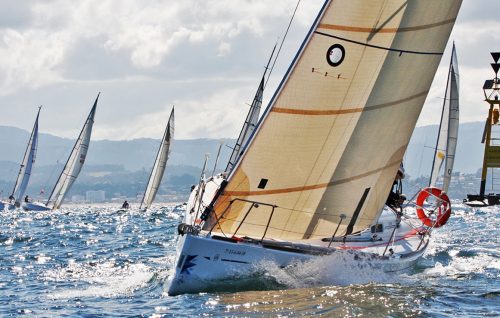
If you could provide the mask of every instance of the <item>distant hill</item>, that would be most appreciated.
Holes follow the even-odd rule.
[[[148,180],[150,172],[161,140],[143,138],[139,139],[122,141],[97,140],[91,142],[86,162],[81,174],[69,194],[82,194],[88,190],[104,190],[111,196],[115,194],[132,196],[143,191]],[[161,194],[178,190],[188,193],[191,185],[197,182],[207,152],[211,155],[208,166],[211,173],[220,142],[231,145],[235,142],[231,140],[196,139],[194,140],[174,140],[166,174],[159,192]],[[42,133],[39,136],[39,145],[35,165],[27,192],[35,195],[43,188],[46,192],[50,192],[74,144],[73,140]],[[0,191],[4,191],[0,197],[5,197],[7,192],[11,191],[17,176],[19,163],[23,156],[30,132],[17,128],[12,127],[0,126],[0,183]],[[223,146],[219,162],[218,170],[224,169],[230,155],[231,148]]]
[[[148,178],[160,142],[159,140],[143,138],[134,140],[116,141],[102,140],[92,141],[84,168],[81,175],[75,184],[72,193],[79,193],[91,189],[104,189],[111,193],[130,194],[142,191]],[[205,154],[210,152],[211,158],[208,167],[212,170],[220,140],[210,139],[195,139],[191,140],[175,140],[173,146],[161,192],[180,187],[186,191],[199,177]],[[32,193],[43,187],[52,187],[73,145],[73,140],[42,133],[40,134],[36,165],[30,184]],[[27,131],[12,127],[0,126],[0,190],[10,191],[17,174],[18,165],[24,152],[29,135]],[[410,177],[428,176],[430,172],[438,125],[416,127],[405,156],[405,168]],[[482,166],[483,146],[480,142],[483,131],[484,123],[480,122],[460,124],[455,171],[474,173]],[[223,169],[228,160],[231,151],[229,147],[223,146],[218,168]],[[235,140],[227,139],[221,141],[232,147]]]
[[[134,171],[151,167],[161,140],[143,138],[131,140],[118,141],[100,140],[92,141],[88,154],[86,164],[91,165],[121,165],[127,170]],[[215,158],[220,141],[213,139],[194,139],[192,140],[174,140],[173,148],[169,161],[169,165],[181,165],[202,167],[205,153],[210,153]],[[39,136],[39,145],[37,155],[37,165],[52,165],[58,162],[65,162],[74,144],[73,140],[42,133]],[[0,126],[0,150],[0,161],[9,161],[17,163],[22,159],[30,132],[17,128],[12,127]],[[227,162],[231,151],[228,147],[223,147],[220,162]],[[232,146],[233,141],[226,139],[221,141]]]
[[[416,128],[413,134],[405,156],[405,170],[413,177],[426,176],[430,175],[430,171],[434,154],[434,148],[436,144],[438,125],[432,125],[430,126],[424,126]],[[482,163],[484,146],[481,142],[484,128],[484,122],[462,123],[459,128],[459,132],[454,170],[466,173],[474,173],[482,167]]]

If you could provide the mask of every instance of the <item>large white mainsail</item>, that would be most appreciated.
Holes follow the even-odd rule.
[[[147,209],[149,208],[154,200],[164,174],[171,147],[171,143],[173,138],[174,132],[174,109],[173,107],[164,133],[164,134],[150,176],[143,199],[140,206],[140,209],[144,208]]]
[[[24,156],[21,164],[16,182],[11,196],[13,196],[15,200],[15,204],[19,205],[24,195],[30,179],[31,173],[32,168],[35,161],[38,141],[38,123],[41,107],[40,105],[37,115]]]
[[[204,228],[231,234],[238,228],[238,235],[263,236],[278,239],[294,240],[329,237],[340,223],[339,233],[347,234],[368,227],[377,219],[383,207],[427,94],[461,4],[461,0],[422,1],[410,0],[339,0],[326,1],[309,34],[272,100],[246,150],[229,177],[227,186],[214,204],[214,212],[218,222],[206,222]]]
[[[459,73],[455,45],[453,45],[448,75],[445,95],[437,140],[429,185],[433,187],[436,186],[436,182],[444,162],[445,166],[443,177],[443,184],[442,189],[447,193],[450,184],[454,161],[457,142],[459,123]]]
[[[58,209],[61,205],[67,193],[70,189],[80,172],[84,164],[89,146],[94,119],[97,104],[100,93],[96,96],[96,99],[84,125],[68,159],[63,170],[60,175],[50,195],[46,205],[52,209]]]

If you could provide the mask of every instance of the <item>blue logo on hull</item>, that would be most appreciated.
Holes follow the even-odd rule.
[[[181,270],[181,274],[183,274],[184,273],[189,275],[190,273],[190,269],[196,265],[193,261],[197,256],[198,255],[187,255],[186,259],[183,265]]]

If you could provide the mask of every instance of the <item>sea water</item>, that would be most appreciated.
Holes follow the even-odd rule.
[[[58,211],[38,212],[11,211],[1,212],[0,225],[0,317],[295,317],[299,316],[344,317],[500,317],[500,207],[471,209],[457,203],[450,221],[444,227],[433,232],[431,243],[425,255],[410,274],[389,275],[373,270],[360,270],[350,265],[331,267],[326,260],[299,264],[283,269],[273,263],[257,264],[255,276],[239,282],[232,282],[212,292],[171,297],[166,294],[166,288],[173,271],[177,228],[182,212],[173,212],[173,206],[158,206],[146,212],[132,210],[123,212],[111,206],[103,207],[90,206],[68,207]]]

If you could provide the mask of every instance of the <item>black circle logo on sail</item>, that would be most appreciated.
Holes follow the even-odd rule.
[[[343,46],[339,44],[333,44],[328,50],[326,56],[328,64],[334,67],[336,67],[340,65],[343,61],[345,57],[345,50]]]

